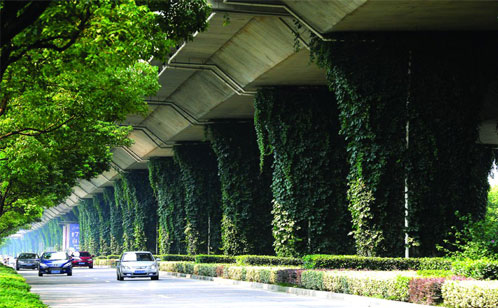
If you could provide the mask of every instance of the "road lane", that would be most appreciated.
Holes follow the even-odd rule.
[[[154,308],[159,307],[182,307],[259,308],[291,308],[314,307],[351,308],[350,304],[339,301],[287,294],[254,289],[248,289],[237,286],[226,286],[207,281],[179,278],[162,275],[159,281],[152,281],[148,279],[126,279],[122,281],[116,281],[115,269],[103,268],[75,268],[71,277],[64,275],[45,275],[39,278],[36,271],[24,270],[20,272],[32,287],[32,292],[40,294],[42,301],[54,308],[73,308],[77,307],[86,308],[108,308],[121,307],[125,308],[140,307]]]

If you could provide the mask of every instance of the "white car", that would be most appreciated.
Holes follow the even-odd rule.
[[[157,262],[154,258],[151,252],[145,251],[134,251],[132,252],[124,252],[120,259],[116,264],[117,276],[117,280],[123,281],[125,277],[134,278],[142,278],[149,277],[153,280],[159,280],[159,267]]]

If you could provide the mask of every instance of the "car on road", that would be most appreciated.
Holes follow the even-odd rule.
[[[71,254],[72,258],[73,258],[72,262],[72,266],[75,267],[86,267],[86,266],[91,269],[93,268],[93,259],[94,255],[91,255],[89,252],[85,251],[78,251]]]
[[[43,274],[67,274],[67,276],[72,276],[72,262],[71,264],[72,258],[65,252],[44,252],[40,259],[38,276],[43,276]]]
[[[151,252],[145,251],[133,251],[131,252],[124,252],[121,257],[119,261],[116,262],[117,280],[121,281],[125,278],[144,278],[149,277],[153,280],[159,280],[159,269],[157,260],[155,260]]]
[[[15,266],[16,270],[25,269],[38,269],[39,263],[39,256],[35,253],[20,253],[16,260],[16,264]]]

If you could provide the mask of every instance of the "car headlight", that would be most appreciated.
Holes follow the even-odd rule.
[[[132,268],[129,266],[123,266],[123,269],[127,270],[131,270]]]
[[[151,270],[157,270],[157,266],[154,264],[149,267]]]
[[[40,263],[40,267],[43,268],[47,268],[48,266],[46,264],[42,263]]]
[[[66,263],[64,266],[63,264],[64,269],[65,267],[69,267],[71,264],[71,262]]]

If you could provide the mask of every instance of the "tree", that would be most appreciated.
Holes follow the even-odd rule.
[[[164,60],[172,48],[183,39],[189,39],[193,32],[205,29],[209,9],[203,0],[147,1],[156,12],[151,12],[148,6],[139,6],[132,0],[105,0],[83,1],[71,0],[67,1],[30,1],[24,2],[0,1],[1,55],[0,78],[0,238],[37,219],[45,208],[64,200],[79,179],[89,179],[108,169],[112,157],[111,148],[130,144],[127,136],[131,128],[117,124],[130,113],[146,113],[148,107],[142,98],[158,91],[157,68],[144,60],[153,57]],[[178,7],[190,8],[185,11],[177,10]]]

